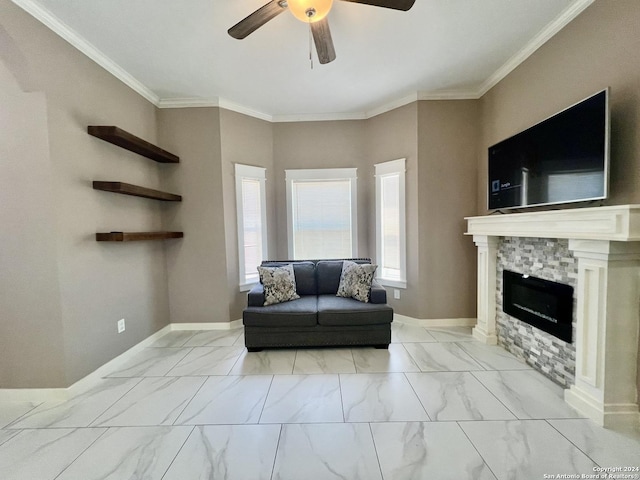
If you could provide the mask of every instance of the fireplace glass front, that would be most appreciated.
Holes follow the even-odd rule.
[[[553,335],[568,343],[572,343],[573,291],[572,286],[546,280],[515,272],[503,270],[503,311],[508,314],[537,328]]]

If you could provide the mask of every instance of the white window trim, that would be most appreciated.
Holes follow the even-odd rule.
[[[242,179],[247,178],[260,181],[260,186],[261,204],[263,208],[261,212],[262,232],[262,250],[264,259],[268,258],[267,222],[266,217],[266,168],[239,164],[235,164],[236,203],[237,219],[238,260],[239,264],[239,285],[240,291],[249,291],[257,282],[247,282],[245,268],[244,235],[244,223],[242,189]]]
[[[406,165],[406,158],[396,160],[375,164],[376,192],[376,258],[379,264],[382,258],[382,245],[381,238],[382,234],[381,215],[381,188],[382,178],[389,175],[395,175],[399,174],[399,192],[400,200],[399,204],[400,216],[399,222],[400,234],[400,260],[401,280],[392,280],[381,277],[382,269],[380,265],[377,271],[377,280],[381,285],[405,289],[407,287],[406,276],[406,193],[405,187]]]
[[[351,218],[352,220],[351,257],[357,257],[358,245],[357,198],[357,168],[335,168],[331,169],[285,169],[286,187],[287,215],[287,225],[288,255],[290,259],[294,259],[293,225],[292,184],[294,180],[314,181],[333,180],[350,180],[351,198]]]

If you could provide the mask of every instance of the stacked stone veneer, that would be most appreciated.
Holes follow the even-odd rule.
[[[505,269],[560,283],[571,285],[574,289],[574,299],[572,329],[574,343],[576,331],[576,302],[575,293],[577,289],[578,263],[568,248],[568,240],[564,239],[501,237],[498,245],[496,299],[496,325],[499,344],[560,385],[567,387],[574,383],[575,373],[575,343],[570,344],[559,339],[503,312],[503,270]]]

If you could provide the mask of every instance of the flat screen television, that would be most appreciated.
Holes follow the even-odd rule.
[[[609,158],[609,107],[608,100],[609,90],[605,89],[584,100],[517,134],[488,148],[488,206],[489,210],[518,208],[603,199],[608,196]]]

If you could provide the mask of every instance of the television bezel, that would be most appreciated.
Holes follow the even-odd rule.
[[[610,181],[609,177],[610,165],[610,124],[611,120],[610,103],[610,87],[606,87],[582,99],[520,131],[493,144],[487,148],[487,172],[486,195],[486,205],[488,211],[516,210],[539,207],[587,202],[598,200],[603,200],[609,198],[609,185]],[[517,205],[508,207],[490,208],[489,203],[491,194],[489,170],[489,151],[496,145],[512,138],[521,133],[537,126],[590,99],[602,93],[605,92],[605,122],[604,133],[605,137],[604,154],[604,187],[602,196],[593,197],[571,200],[566,200],[555,202],[540,203],[523,205]]]

